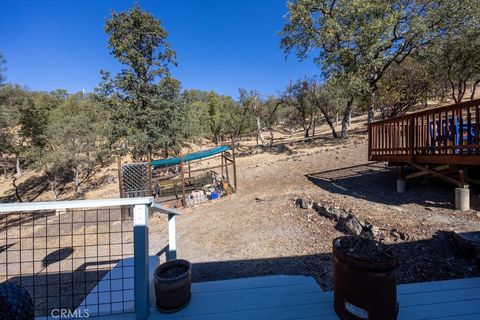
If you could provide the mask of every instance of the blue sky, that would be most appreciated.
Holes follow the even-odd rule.
[[[286,60],[283,52],[279,47],[280,39],[277,33],[283,27],[287,1],[281,0],[174,0],[139,0],[140,6],[158,18],[169,33],[168,39],[177,53],[179,67],[172,70],[172,74],[182,82],[183,89],[194,88],[213,91],[237,97],[239,88],[255,89],[264,94],[274,94],[280,91],[292,80],[321,73],[311,59],[301,62],[292,54]],[[105,19],[109,17],[112,10],[123,11],[133,6],[134,1],[94,0],[41,0],[0,0],[0,48],[7,60],[7,82],[23,84],[34,90],[49,90],[64,88],[71,92],[82,90],[91,91],[100,81],[99,70],[119,71],[120,67],[107,50],[107,37],[103,30]]]

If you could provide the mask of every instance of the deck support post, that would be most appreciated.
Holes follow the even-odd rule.
[[[455,191],[455,209],[458,210],[462,211],[466,211],[470,210],[470,191],[468,187],[470,187],[467,185],[462,186],[464,187],[456,188]]]
[[[136,319],[141,320],[148,319],[150,311],[149,272],[149,238],[148,231],[149,209],[147,205],[135,205],[134,208],[134,261],[134,298]]]
[[[465,181],[466,183],[466,174],[464,170],[459,170],[459,180],[460,188],[462,188],[466,185]]]
[[[398,179],[402,180],[405,179],[404,167],[405,166],[401,165],[397,168],[399,168],[398,177]]]
[[[397,192],[397,193],[401,194],[405,192],[406,188],[406,183],[405,178],[404,167],[405,166],[401,165],[397,168],[399,169],[398,174],[398,178],[396,182]]]
[[[406,181],[404,179],[399,178],[396,182],[397,189],[397,193],[401,194],[405,192],[406,188]]]

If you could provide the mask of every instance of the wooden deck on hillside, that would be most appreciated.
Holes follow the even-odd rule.
[[[193,284],[191,301],[183,310],[172,314],[163,314],[152,308],[150,319],[338,319],[333,309],[333,292],[323,292],[313,278],[301,276],[268,276],[259,277],[199,283]],[[467,320],[480,319],[480,278],[463,279],[399,285],[397,289],[400,308],[398,319],[412,320],[421,319],[452,319]],[[135,319],[134,314],[121,314],[104,317],[110,319]]]
[[[460,103],[423,111],[372,123],[368,125],[369,139],[369,145],[368,156],[370,161],[385,161],[398,164],[442,164],[471,166],[480,164],[480,144],[479,140],[480,114],[480,99]]]

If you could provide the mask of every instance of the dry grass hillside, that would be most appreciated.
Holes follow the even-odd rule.
[[[299,132],[291,136],[277,132],[275,145],[271,147],[257,147],[254,140],[242,140],[237,159],[239,187],[237,194],[184,209],[177,221],[178,256],[194,262],[194,279],[198,281],[273,274],[301,274],[314,276],[324,289],[330,289],[332,285],[331,244],[334,238],[344,234],[345,230],[329,217],[330,213],[351,215],[373,227],[376,239],[392,245],[400,263],[397,273],[398,282],[413,282],[474,276],[480,276],[480,268],[476,262],[458,258],[449,235],[451,231],[469,231],[480,230],[480,201],[478,189],[473,188],[471,195],[471,210],[462,213],[453,209],[454,187],[434,178],[423,178],[409,182],[407,192],[400,195],[395,190],[396,171],[385,164],[367,161],[366,116],[357,116],[352,119],[351,135],[348,140],[332,139],[327,127],[323,125],[317,128],[317,136],[305,140]],[[115,164],[101,169],[82,185],[82,198],[113,198],[119,196]],[[33,172],[27,172],[17,181],[24,201],[52,200],[52,196],[43,177]],[[167,243],[166,217],[153,216],[150,225],[150,254],[158,253]],[[16,201],[11,178],[0,185],[0,197],[3,202]],[[67,183],[59,199],[71,199],[73,187]],[[197,145],[191,149],[208,147],[208,145]]]

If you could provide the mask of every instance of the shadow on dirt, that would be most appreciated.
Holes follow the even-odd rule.
[[[473,277],[480,277],[480,268],[474,261],[460,258],[456,255],[457,249],[452,239],[450,232],[438,231],[431,239],[403,242],[391,245],[399,264],[396,273],[398,283],[410,283]],[[332,252],[319,254],[260,259],[224,261],[193,263],[193,280],[197,282],[270,275],[298,275],[313,276],[324,290],[332,290]]]
[[[397,169],[393,167],[387,167],[384,163],[373,162],[354,166],[307,174],[306,178],[315,185],[329,192],[345,195],[373,202],[389,205],[399,205],[413,203],[423,206],[449,209],[453,209],[454,203],[454,186],[436,178],[428,177],[408,180],[407,185],[407,191],[401,195],[396,192]],[[471,188],[472,210],[480,207],[477,194],[479,190]]]
[[[46,176],[37,176],[29,178],[25,181],[18,185],[18,192],[23,202],[28,202],[33,201],[50,187]],[[0,203],[9,203],[18,201],[18,200],[15,194],[15,190],[13,188],[9,190],[10,194],[6,195],[7,196],[0,197]]]
[[[55,216],[55,211],[36,211],[32,212],[8,213],[0,216],[0,232],[7,230],[18,231],[19,227],[23,225],[28,225],[31,223],[35,224],[35,221],[41,220],[43,223],[47,223],[48,217]]]
[[[43,267],[47,267],[52,264],[63,260],[67,258],[73,254],[74,250],[72,247],[65,247],[60,249],[59,249],[50,253],[42,259],[42,265]]]

